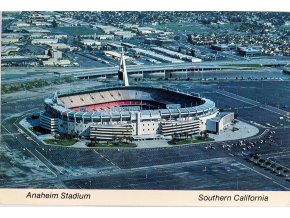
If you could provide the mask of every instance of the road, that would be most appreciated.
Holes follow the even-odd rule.
[[[25,68],[21,67],[17,68],[3,68],[1,74],[3,84],[9,83],[25,81],[42,78],[47,79],[54,78],[58,75],[64,76],[68,76],[85,77],[92,76],[113,75],[117,74],[118,66],[113,67],[85,68],[73,67],[75,68],[55,68],[41,67]],[[179,70],[186,69],[230,69],[247,69],[244,67],[238,65],[248,64],[289,64],[289,61],[282,60],[262,59],[247,61],[216,61],[196,63],[185,63],[169,64],[147,65],[133,65],[127,66],[127,70],[129,74],[136,73],[146,73],[159,72]],[[236,65],[238,66],[230,66],[232,65]]]

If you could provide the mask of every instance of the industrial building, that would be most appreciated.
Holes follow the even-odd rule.
[[[134,33],[130,31],[116,31],[115,30],[114,35],[119,36],[123,39],[129,39],[134,37],[135,35],[136,37],[136,33]]]
[[[13,44],[19,42],[19,38],[2,38],[1,41],[2,45]]]
[[[101,45],[101,42],[97,41],[98,40],[88,39],[84,39],[80,41],[82,42],[81,43],[84,45],[93,46],[97,46]]]
[[[260,56],[262,53],[261,49],[258,47],[254,48],[254,47],[247,48],[249,47],[238,47],[238,53],[239,51],[240,55],[245,56]]]
[[[105,55],[108,56],[112,56],[113,58],[120,59],[121,56],[120,53],[113,51],[104,51]],[[128,56],[124,56],[125,60],[133,61],[135,59],[133,58]]]
[[[42,38],[40,39],[33,39],[31,42],[32,45],[45,44],[53,44],[58,43],[58,39],[48,38]]]
[[[51,58],[51,59],[44,61],[43,62],[43,66],[67,66],[71,64],[70,60],[60,60]]]
[[[220,51],[229,51],[230,49],[228,45],[222,44],[213,44],[215,45],[211,45],[211,47],[213,50]]]
[[[55,50],[51,49],[45,51],[45,55],[47,55],[52,58],[55,59],[62,59],[62,51]]]
[[[59,49],[61,50],[66,49],[70,49],[70,46],[64,43],[50,43],[52,44],[47,44],[50,48],[54,50]]]
[[[167,55],[171,57],[192,62],[201,62],[202,60],[198,58],[197,58],[187,55],[174,51],[160,47],[153,47],[152,50],[156,51],[163,54]]]
[[[154,52],[142,49],[136,48],[132,48],[131,50],[137,54],[145,55],[146,56],[151,57],[157,60],[169,63],[180,63],[184,62],[183,60],[179,60],[179,59],[169,57],[159,54],[158,54]]]
[[[122,45],[129,48],[135,48],[138,46],[130,43],[128,43],[122,42],[121,45]]]
[[[11,55],[16,53],[21,49],[17,46],[2,46],[1,49],[1,56],[6,56]]]
[[[114,35],[96,35],[96,38],[100,40],[113,40],[114,39]]]

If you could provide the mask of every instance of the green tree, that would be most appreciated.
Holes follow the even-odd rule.
[[[55,28],[59,25],[58,24],[55,19],[52,21],[52,27]]]

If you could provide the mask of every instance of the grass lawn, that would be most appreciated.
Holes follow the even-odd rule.
[[[65,77],[67,78],[56,79],[49,81],[41,79],[28,82],[12,84],[6,85],[2,85],[1,90],[1,91],[3,94],[26,90],[31,90],[31,89],[43,87],[56,84],[68,83],[77,81],[78,80],[72,77]]]
[[[70,146],[76,143],[77,141],[78,140],[72,139],[66,139],[62,140],[56,139],[44,139],[43,141],[48,144],[57,145]]]
[[[177,145],[190,144],[204,142],[210,141],[214,141],[214,139],[210,138],[199,138],[201,139],[194,138],[190,139],[191,138],[187,139],[184,139],[176,140],[174,144],[172,141],[167,142],[169,143],[167,144],[173,145]]]
[[[11,20],[2,20],[2,27],[7,27],[5,26],[12,22],[12,20]]]
[[[121,147],[137,147],[137,145],[133,143],[123,143],[125,142],[118,143],[114,143],[108,142],[110,143],[101,143],[91,144],[87,146],[90,147],[110,147],[114,148]]]
[[[174,23],[162,24],[154,26],[153,27],[153,28],[164,29],[175,32],[183,32],[200,33],[205,32],[209,29],[208,28],[196,23],[190,22],[186,23]]]
[[[90,28],[91,27],[80,26],[76,26],[78,27],[57,27],[52,29],[53,32],[60,32],[64,34],[73,35],[88,35],[96,33],[97,34],[101,34],[102,32],[98,30]]]
[[[280,30],[283,30],[290,31],[290,26],[288,25],[283,25],[277,28]]]
[[[49,131],[38,126],[36,127],[31,127],[29,128],[33,133],[37,135],[41,135],[49,133],[51,131]]]

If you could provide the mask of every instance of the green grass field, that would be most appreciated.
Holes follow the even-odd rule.
[[[5,26],[12,22],[11,20],[10,20],[2,20],[2,27],[7,27]]]
[[[48,144],[57,145],[70,146],[76,143],[77,141],[78,140],[72,139],[66,139],[62,140],[56,139],[44,139],[43,141]]]
[[[52,29],[54,33],[55,32],[60,32],[64,34],[73,35],[88,35],[96,33],[97,34],[102,34],[102,32],[98,30],[90,28],[91,27],[78,26],[80,27],[57,27]]]
[[[290,31],[290,26],[288,25],[283,25],[277,28],[280,30],[283,30]]]
[[[199,139],[195,138],[191,138],[187,139],[184,139],[176,140],[174,144],[172,141],[167,142],[169,143],[167,144],[173,145],[177,145],[190,144],[203,142],[214,141],[214,139],[210,138],[203,138]]]
[[[108,142],[110,143],[104,143],[101,142],[97,143],[88,145],[88,147],[110,147],[114,148],[121,147],[137,147],[137,145],[133,143],[127,143],[123,142],[115,143]]]
[[[166,24],[162,24],[154,26],[152,27],[154,28],[166,30],[174,32],[185,32],[196,33],[200,33],[207,32],[208,30],[208,28],[196,23],[170,23]]]
[[[43,80],[41,79],[23,83],[19,83],[10,85],[2,85],[1,89],[1,93],[5,94],[19,91],[30,90],[35,88],[46,87],[44,86],[55,85],[65,83],[69,83],[77,81],[78,80],[72,77],[64,77],[66,78],[56,79],[55,79],[51,81]]]

